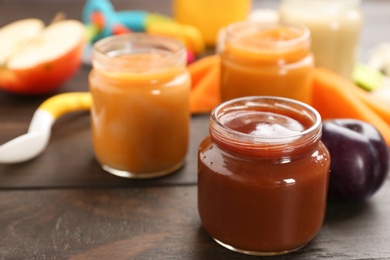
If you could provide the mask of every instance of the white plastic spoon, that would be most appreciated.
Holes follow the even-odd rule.
[[[35,112],[31,122],[27,133],[9,141],[0,146],[0,163],[6,164],[19,163],[32,159],[44,151],[48,143],[51,133],[51,128],[56,119],[69,112],[84,110],[90,110],[92,103],[90,92],[70,92],[68,93],[58,94],[48,99],[41,104]]]

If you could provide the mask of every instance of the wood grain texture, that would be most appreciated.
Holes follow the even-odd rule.
[[[123,189],[81,189],[35,190],[0,192],[0,207],[2,212],[0,216],[0,234],[0,259],[253,259],[253,258],[224,249],[211,239],[201,225],[197,210],[197,187],[193,186],[127,188]],[[324,225],[317,237],[303,249],[295,253],[270,259],[390,259],[389,235],[390,229],[390,205],[388,201],[390,194],[390,184],[388,180],[382,190],[364,204],[329,204]]]
[[[187,155],[184,167],[170,175],[146,181],[125,179],[109,174],[102,170],[94,157],[91,140],[89,116],[86,112],[76,112],[59,119],[52,128],[52,135],[47,148],[41,155],[30,161],[19,164],[0,164],[0,188],[20,188],[85,187],[119,187],[165,185],[180,184],[196,184],[197,180],[196,174],[197,164],[197,151],[200,141],[205,137],[208,132],[208,125],[209,115],[204,115],[194,116],[191,121],[190,146]],[[16,137],[20,132],[20,124],[7,124],[0,128],[0,134],[2,137],[7,136],[10,140],[14,134]]]

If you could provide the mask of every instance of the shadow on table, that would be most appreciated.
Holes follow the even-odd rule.
[[[374,214],[374,209],[370,201],[363,201],[365,202],[356,203],[334,202],[328,202],[327,206],[327,210],[325,220],[325,224],[330,224],[338,222],[343,222],[354,219],[359,218],[368,218]]]

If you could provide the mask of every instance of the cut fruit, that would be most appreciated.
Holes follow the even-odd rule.
[[[2,51],[4,55],[0,57],[0,87],[7,91],[22,94],[43,94],[51,91],[57,88],[74,74],[80,68],[82,55],[85,42],[85,30],[84,26],[81,22],[74,20],[64,20],[50,24],[46,29],[40,20],[34,19],[26,19],[3,27],[0,31],[0,39]],[[26,35],[26,37],[21,37],[21,35]]]
[[[382,84],[384,79],[384,75],[379,71],[367,65],[362,64],[358,64],[357,66],[356,64],[353,74],[353,81],[359,86],[367,91],[372,91],[376,90],[381,87]]]
[[[42,31],[45,26],[42,20],[31,18],[33,19],[27,19],[16,21],[5,26],[0,29],[0,65],[4,66],[9,58],[17,53],[20,48],[27,43]]]

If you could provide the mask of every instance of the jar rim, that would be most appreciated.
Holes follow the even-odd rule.
[[[186,50],[183,44],[176,39],[164,36],[136,32],[134,33],[130,33],[110,36],[99,40],[93,44],[93,63],[94,67],[103,67],[109,63],[111,68],[120,70],[123,66],[123,64],[134,63],[134,61],[126,62],[123,58],[124,55],[131,55],[138,54],[140,55],[155,54],[152,59],[146,60],[151,69],[156,68],[160,68],[162,64],[173,66],[182,66],[186,64]],[[132,69],[128,65],[126,69]]]
[[[245,20],[247,21],[242,21],[231,24],[225,28],[225,39],[228,39],[230,37],[239,37],[243,35],[275,28],[288,28],[301,31],[301,33],[298,37],[286,40],[274,41],[268,41],[260,39],[250,39],[251,42],[260,44],[264,46],[265,45],[281,47],[289,47],[293,46],[310,41],[311,34],[309,29],[303,24],[281,21],[271,23],[267,23],[259,21],[255,21]]]
[[[342,1],[338,0],[329,0],[325,1],[321,0],[313,0],[309,1],[301,0],[283,0],[281,4],[292,5],[301,5],[298,7],[302,7],[302,3],[304,7],[312,7],[321,9],[323,11],[330,9],[342,10],[345,7],[351,6],[354,7],[358,6],[361,4],[361,0],[346,0]]]
[[[321,134],[322,119],[318,111],[306,103],[288,98],[276,96],[250,96],[233,99],[225,102],[214,108],[211,114],[211,118],[212,126],[210,126],[210,133],[217,134],[219,137],[224,136],[228,136],[226,139],[238,141],[249,141],[257,143],[265,143],[271,145],[286,144],[290,144],[303,137],[311,134],[312,133],[319,132],[307,140],[311,141],[319,139]],[[225,126],[219,119],[225,114],[242,109],[266,107],[270,104],[275,105],[281,109],[288,109],[292,108],[298,114],[303,113],[305,117],[311,118],[312,124],[304,130],[293,134],[282,136],[255,136],[257,135],[243,133]],[[291,105],[290,108],[286,106]],[[225,109],[231,107],[231,108],[226,110]]]

